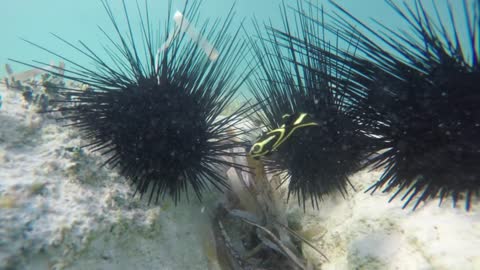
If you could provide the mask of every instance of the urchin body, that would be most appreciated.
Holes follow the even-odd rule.
[[[153,183],[154,186],[165,185],[166,190],[171,194],[180,186],[185,185],[188,178],[186,174],[189,168],[201,166],[203,148],[208,147],[209,132],[206,117],[207,112],[199,105],[197,100],[182,89],[167,83],[160,84],[153,77],[150,81],[146,80],[137,85],[112,91],[108,95],[85,104],[79,105],[78,111],[84,109],[90,111],[91,119],[83,119],[83,124],[88,125],[89,132],[95,132],[95,140],[102,141],[103,144],[111,143],[115,153],[111,162],[118,164],[123,173],[139,185],[139,190],[142,194],[148,187],[147,183]]]
[[[386,152],[372,161],[386,160],[387,156],[391,156],[394,163],[390,171],[396,176],[387,181],[383,179],[375,184],[374,188],[387,184],[387,192],[394,188],[407,189],[404,199],[408,194],[412,198],[420,193],[425,194],[418,199],[425,200],[429,196],[439,194],[441,198],[452,194],[455,202],[459,196],[460,191],[467,191],[467,200],[480,187],[480,168],[477,164],[480,160],[480,114],[478,88],[480,81],[480,76],[457,67],[444,74],[427,73],[432,77],[427,79],[425,74],[418,74],[418,78],[412,78],[404,82],[398,82],[396,86],[388,85],[382,87],[396,87],[398,93],[391,97],[391,106],[383,109],[379,105],[377,113],[381,114],[381,121],[389,125],[379,129],[383,146],[389,148]],[[414,70],[408,71],[414,75]],[[389,142],[384,142],[387,137]]]
[[[363,153],[362,136],[356,132],[355,128],[349,129],[341,124],[352,124],[350,119],[342,115],[337,115],[336,117],[332,117],[327,121],[319,121],[320,125],[306,128],[301,130],[292,138],[282,145],[274,155],[265,158],[265,162],[268,170],[275,171],[279,171],[286,170],[289,178],[289,192],[296,195],[300,203],[306,198],[310,198],[313,207],[318,207],[319,200],[323,199],[323,196],[340,192],[344,197],[347,193],[347,187],[352,186],[349,181],[349,176],[361,168],[361,161],[363,157]]]

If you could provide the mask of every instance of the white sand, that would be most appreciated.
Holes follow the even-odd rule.
[[[189,204],[182,204],[176,207],[169,201],[161,206],[148,206],[142,201],[131,197],[132,191],[125,179],[111,170],[98,168],[102,159],[91,153],[82,154],[69,152],[65,148],[81,145],[81,141],[74,129],[61,127],[58,123],[24,108],[20,95],[0,89],[4,104],[0,111],[0,269],[215,269],[209,229],[209,212],[219,194],[214,194],[202,204],[194,200]],[[294,202],[290,203],[289,213],[302,221],[304,233],[331,259],[326,263],[308,246],[305,251],[319,269],[473,269],[480,269],[480,204],[476,201],[471,212],[467,213],[462,208],[452,209],[448,201],[440,208],[434,200],[413,212],[401,209],[402,202],[397,201],[387,204],[388,194],[377,193],[373,196],[358,191],[348,198],[327,198],[318,210],[308,209],[304,217]],[[360,172],[351,179],[357,190],[362,191],[378,177],[378,173]]]
[[[305,231],[317,227],[318,238],[313,237],[316,246],[326,254],[330,262],[323,261],[322,269],[445,269],[454,270],[480,269],[480,204],[477,200],[473,205],[473,211],[466,212],[461,203],[456,209],[452,208],[450,199],[443,202],[442,206],[438,208],[438,201],[434,200],[420,205],[414,213],[411,208],[401,209],[403,202],[399,200],[395,200],[388,204],[387,202],[391,194],[384,194],[377,192],[373,195],[362,193],[380,176],[380,172],[361,171],[352,177],[352,183],[359,192],[353,193],[345,200],[340,196],[326,199],[321,205],[319,210],[307,209],[306,215],[303,219]],[[306,247],[307,254],[317,257],[311,248]],[[300,211],[297,207],[293,206],[290,211]],[[322,261],[318,258],[317,263],[318,267]]]

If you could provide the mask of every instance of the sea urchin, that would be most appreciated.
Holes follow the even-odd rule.
[[[391,199],[395,198],[399,193],[406,190],[402,200],[406,198],[405,207],[416,197],[416,202],[413,209],[430,197],[440,196],[440,202],[446,197],[451,195],[454,203],[464,195],[466,210],[470,208],[472,195],[479,195],[480,187],[480,0],[460,1],[458,7],[463,8],[462,19],[455,16],[451,2],[446,4],[447,16],[442,16],[437,2],[432,1],[433,11],[429,14],[421,0],[416,0],[413,6],[407,5],[402,9],[392,1],[386,1],[409,25],[411,32],[394,30],[380,24],[384,31],[376,31],[337,5],[347,19],[338,14],[331,17],[336,21],[330,28],[347,40],[352,36],[359,36],[359,50],[365,54],[365,59],[356,58],[356,65],[351,65],[357,74],[356,84],[368,93],[367,105],[357,110],[366,124],[365,128],[376,140],[375,145],[379,154],[369,161],[373,166],[385,168],[383,175],[369,190],[373,191],[385,186],[384,191],[397,190]],[[351,59],[356,57],[344,56]]]
[[[271,140],[278,140],[273,137],[276,133],[288,137],[274,144],[272,151],[263,151],[270,154],[263,159],[268,171],[276,173],[286,172],[285,180],[289,179],[289,193],[296,194],[299,202],[305,207],[305,200],[310,197],[313,207],[318,207],[318,202],[324,195],[339,191],[344,196],[347,192],[347,187],[350,183],[348,177],[361,168],[361,162],[368,146],[368,139],[361,131],[358,124],[350,113],[351,105],[360,102],[362,97],[353,91],[349,84],[348,71],[344,70],[346,66],[327,56],[336,54],[337,46],[325,41],[320,9],[318,14],[306,13],[300,1],[294,14],[296,19],[294,25],[290,25],[289,15],[284,5],[282,10],[284,29],[267,26],[268,35],[263,37],[258,29],[260,39],[252,42],[260,68],[249,82],[253,95],[259,100],[264,100],[257,115],[260,121],[269,130],[251,149],[250,154],[260,153],[261,147],[272,147]]]
[[[199,199],[202,191],[212,186],[220,189],[228,186],[219,171],[222,166],[240,166],[227,161],[222,157],[231,155],[230,149],[243,145],[242,141],[236,138],[242,131],[233,128],[241,120],[248,108],[242,107],[229,116],[221,118],[220,114],[233,99],[237,90],[244,80],[246,73],[237,74],[235,70],[242,58],[245,43],[238,40],[238,31],[231,37],[228,33],[233,14],[232,10],[223,23],[218,22],[207,31],[209,25],[205,24],[197,34],[197,40],[190,40],[186,33],[191,29],[178,30],[191,27],[183,16],[179,24],[172,32],[168,24],[162,39],[165,46],[159,45],[160,31],[154,31],[149,16],[147,3],[143,12],[137,3],[137,8],[140,19],[140,42],[136,40],[124,0],[123,7],[128,28],[127,34],[123,34],[107,1],[102,1],[106,11],[113,24],[118,40],[103,30],[113,49],[105,49],[109,58],[103,59],[83,43],[79,47],[56,36],[61,40],[95,62],[96,69],[89,69],[45,48],[41,48],[63,59],[74,66],[75,70],[66,70],[62,77],[89,85],[88,90],[63,89],[62,93],[69,98],[60,110],[71,126],[77,127],[90,142],[87,147],[108,157],[105,163],[120,168],[121,173],[133,182],[138,192],[143,195],[150,189],[149,202],[156,193],[155,201],[167,193],[177,202],[182,191],[186,191],[190,184]],[[199,1],[193,1],[192,5],[186,4],[183,14],[194,22],[198,14]],[[211,41],[215,49],[207,51],[196,43],[202,37]]]

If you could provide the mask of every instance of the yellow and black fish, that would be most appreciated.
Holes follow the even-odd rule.
[[[272,130],[262,134],[255,144],[250,149],[249,153],[254,159],[258,159],[263,156],[270,154],[291,137],[294,132],[301,128],[313,126],[318,126],[319,124],[312,120],[311,116],[306,113],[296,113],[292,115],[288,114],[282,115],[282,125],[278,128]]]

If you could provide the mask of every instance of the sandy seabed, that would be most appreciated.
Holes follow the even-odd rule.
[[[201,203],[195,200],[175,206],[172,202],[166,201],[159,205],[149,205],[138,197],[132,198],[133,191],[127,181],[113,170],[99,167],[103,159],[94,153],[74,149],[83,143],[74,129],[64,127],[48,115],[41,115],[26,107],[20,94],[0,88],[4,103],[0,111],[0,269],[219,269],[212,253],[210,225],[211,211],[222,194],[212,193]],[[305,236],[329,258],[327,262],[310,247],[304,246],[305,255],[313,261],[317,269],[480,269],[480,203],[475,200],[469,213],[461,207],[452,208],[448,199],[438,208],[436,200],[423,204],[414,212],[401,209],[402,201],[387,202],[389,194],[376,193],[372,196],[362,192],[379,176],[379,172],[360,171],[350,179],[358,192],[351,192],[347,199],[335,195],[323,201],[319,209],[308,209],[305,213],[292,201],[286,205],[289,217],[298,221]]]

